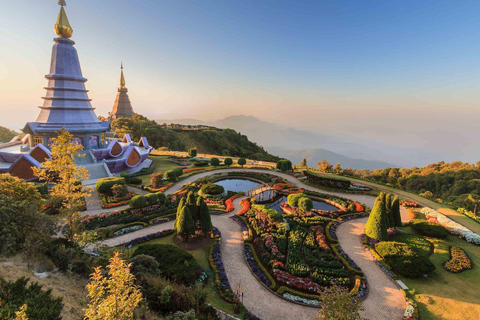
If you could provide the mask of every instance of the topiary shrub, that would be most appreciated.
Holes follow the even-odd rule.
[[[224,165],[229,166],[230,166],[234,163],[233,162],[232,158],[225,158],[224,161]]]
[[[161,172],[155,172],[150,175],[150,184],[151,184],[153,188],[160,188],[162,185],[163,187],[163,182],[164,174]]]
[[[298,207],[299,200],[302,198],[309,198],[303,193],[296,193],[294,194],[290,194],[287,198],[287,202],[289,206],[294,207]]]
[[[147,201],[148,204],[151,205],[155,204],[159,202],[159,198],[157,194],[155,193],[150,193],[152,194],[147,194],[145,197]]]
[[[220,161],[219,159],[214,157],[215,158],[211,158],[210,161],[210,165],[216,167],[220,165]]]
[[[126,183],[126,184],[130,184],[130,181],[131,177],[129,173],[124,172],[120,174],[120,177],[123,177],[125,179]]]
[[[305,196],[306,197],[301,197],[298,201],[298,206],[301,212],[307,212],[313,209],[313,201],[309,198]]]
[[[177,172],[173,170],[169,170],[164,173],[164,177],[169,181],[174,182],[172,181],[176,181],[176,180],[178,176],[177,177]]]
[[[29,279],[22,277],[13,282],[0,279],[0,299],[1,303],[0,312],[0,319],[13,319],[13,317],[23,304],[27,304],[27,309],[26,314],[29,319],[42,320],[62,320],[61,313],[63,306],[62,298],[54,298],[52,294],[52,289],[46,290],[42,290],[42,286],[35,282],[28,285]]]
[[[225,190],[223,186],[217,185],[212,183],[208,183],[203,185],[200,190],[202,194],[215,195],[217,195],[223,193]]]
[[[246,159],[244,158],[239,158],[237,162],[243,169],[243,167],[246,163]]]
[[[136,196],[131,199],[130,198],[129,204],[131,208],[139,208],[146,207],[148,204],[148,202],[145,196],[144,196],[138,195],[140,196]]]
[[[284,172],[291,171],[293,170],[291,161],[283,159],[284,160],[279,160],[276,165],[276,168]]]
[[[154,257],[159,264],[159,268],[164,276],[175,281],[186,284],[192,284],[196,281],[202,270],[200,266],[193,256],[189,253],[172,245],[158,244],[145,244],[139,246],[134,253],[133,257],[140,255],[146,255]]]
[[[411,220],[409,224],[414,230],[422,235],[430,237],[439,238],[443,239],[447,237],[449,233],[448,232],[444,227],[437,224],[431,223],[424,220],[416,219],[412,220]]]
[[[197,155],[197,148],[192,148],[188,150],[188,155],[191,157],[196,157]]]
[[[107,178],[103,178],[99,179],[96,183],[96,188],[97,192],[101,193],[112,196],[112,189],[111,191],[112,186],[116,184],[125,185],[126,183],[125,179],[122,177],[109,177]]]
[[[209,162],[208,162],[198,161],[200,162],[195,162],[194,165],[196,167],[204,167],[209,165]]]
[[[387,240],[388,236],[387,225],[386,209],[383,201],[380,200],[380,197],[378,197],[371,212],[367,222],[365,226],[365,234],[369,237],[381,241]]]
[[[136,278],[140,278],[141,276],[148,275],[158,276],[160,273],[159,264],[154,257],[148,255],[140,254],[135,256],[128,260],[129,263],[132,263],[132,268],[131,266],[130,271],[134,274]]]
[[[158,192],[155,194],[157,194],[159,202],[163,202],[162,203],[166,201],[167,197],[166,196],[163,192]]]
[[[123,198],[128,194],[128,190],[126,185],[116,184],[111,187],[111,190],[114,197],[118,199]]]
[[[392,241],[383,241],[385,242],[380,242],[375,245],[375,249],[378,253],[378,254],[384,258],[386,263],[391,266],[396,273],[409,278],[419,278],[431,272],[436,268],[427,256],[418,254],[413,248],[406,244]]]
[[[142,184],[142,179],[137,177],[131,177],[130,180],[130,184],[132,184],[137,185]]]

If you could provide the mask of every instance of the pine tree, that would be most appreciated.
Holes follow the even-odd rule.
[[[386,214],[387,218],[387,227],[390,228],[395,228],[395,223],[393,217],[391,208],[392,202],[392,195],[389,193],[387,193],[385,199]]]
[[[304,157],[301,162],[301,167],[306,168],[307,166],[307,161],[305,157]]]
[[[404,226],[402,224],[400,210],[400,206],[399,197],[397,196],[395,196],[392,202],[392,206],[391,208],[393,219],[394,219],[395,227],[400,227]]]
[[[206,237],[209,232],[213,231],[213,226],[211,220],[209,209],[207,205],[203,200],[204,199],[200,197],[198,202],[197,200],[197,204],[199,208],[199,223],[204,233],[205,237]]]
[[[380,196],[376,201],[374,206],[371,212],[368,220],[365,226],[365,234],[369,237],[381,241],[387,240],[388,237],[387,228],[386,211],[384,202],[380,200]]]
[[[174,226],[175,231],[176,230],[178,230],[178,226],[179,218],[181,211],[186,204],[185,205],[186,199],[182,197],[178,205],[176,214],[176,218]]]
[[[177,233],[179,235],[183,238],[184,238],[186,242],[188,242],[188,238],[193,235],[195,235],[195,223],[190,212],[190,211],[187,206],[184,206],[181,210],[178,218]]]
[[[187,195],[185,204],[186,204],[189,209],[191,214],[194,221],[198,220],[198,207],[197,200],[193,191],[189,191]]]

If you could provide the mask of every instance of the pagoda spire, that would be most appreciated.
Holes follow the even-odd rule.
[[[66,38],[68,39],[72,37],[73,33],[73,29],[70,25],[68,18],[64,9],[64,6],[66,6],[66,4],[65,0],[59,0],[58,3],[61,7],[54,29],[56,33],[59,37]]]
[[[121,64],[121,72],[120,83],[119,90],[124,89],[126,89],[126,82],[124,77],[123,68],[123,61]]]

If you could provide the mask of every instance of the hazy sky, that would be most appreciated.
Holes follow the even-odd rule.
[[[76,44],[90,97],[98,115],[106,115],[111,108],[117,92],[120,61],[124,62],[127,87],[136,112],[155,118],[182,118],[217,119],[234,114],[254,115],[266,120],[374,141],[411,145],[446,153],[471,162],[480,159],[476,141],[479,134],[477,125],[480,110],[480,1],[363,1],[319,0],[311,1],[205,0],[197,1],[67,0],[66,10],[74,32],[72,39]],[[35,121],[47,81],[43,77],[48,73],[55,20],[59,10],[56,0],[0,0],[0,109],[2,113],[0,124],[17,129],[27,121]]]

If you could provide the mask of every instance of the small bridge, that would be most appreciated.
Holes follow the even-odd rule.
[[[255,197],[259,202],[265,201],[273,199],[279,190],[279,189],[276,188],[270,185],[258,185],[250,189],[245,192],[247,196]]]

